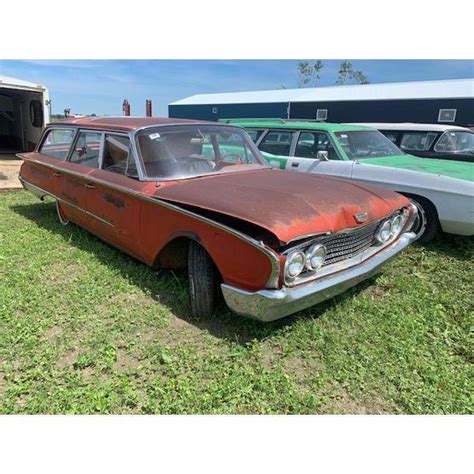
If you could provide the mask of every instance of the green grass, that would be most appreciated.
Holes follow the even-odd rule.
[[[41,203],[25,192],[0,193],[0,413],[421,413],[473,413],[473,359],[471,334],[473,323],[473,239],[442,236],[429,247],[413,246],[387,266],[382,275],[328,302],[272,324],[262,324],[233,315],[222,305],[208,320],[191,319],[185,275],[150,269],[74,225],[63,227],[58,223],[53,202]]]

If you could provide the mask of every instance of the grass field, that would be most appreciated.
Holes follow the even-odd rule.
[[[240,318],[221,306],[213,317],[202,320],[190,319],[186,276],[163,270],[155,272],[76,226],[60,226],[52,201],[41,203],[25,192],[2,192],[0,202],[0,413],[241,413],[473,413],[473,273],[474,239],[443,236],[427,247],[414,245],[386,267],[382,275],[328,302],[272,324],[264,324]]]

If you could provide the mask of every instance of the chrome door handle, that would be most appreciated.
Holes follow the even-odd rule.
[[[95,186],[92,184],[86,183],[85,186],[86,188],[91,189],[95,189]]]
[[[57,177],[61,177],[63,175],[61,173],[55,172],[54,171],[53,176]]]
[[[295,162],[291,163],[291,166],[294,167],[298,167],[299,165],[299,163],[296,163]]]

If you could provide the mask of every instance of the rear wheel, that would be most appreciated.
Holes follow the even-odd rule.
[[[59,201],[56,200],[56,209],[58,217],[59,220],[62,225],[66,225],[69,224],[69,220],[65,217],[61,208]]]
[[[418,214],[413,225],[411,230],[417,235],[417,241],[423,244],[431,242],[439,230],[439,221],[436,209],[430,201],[420,197],[411,197],[410,195],[409,199],[416,207],[418,211]]]
[[[211,259],[203,247],[196,242],[191,241],[189,245],[188,260],[188,268],[189,286],[192,315],[197,318],[208,317],[213,311],[215,299],[217,278],[216,270]]]

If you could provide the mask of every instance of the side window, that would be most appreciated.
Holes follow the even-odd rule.
[[[400,148],[403,150],[414,151],[425,151],[430,149],[432,145],[438,134],[435,132],[407,132],[403,134],[400,144]]]
[[[339,159],[336,151],[328,135],[323,132],[301,132],[295,150],[295,157],[308,158],[317,159],[318,151],[324,151],[328,152],[328,158],[331,160],[335,160]]]
[[[247,132],[251,138],[254,143],[256,143],[262,134],[264,130],[252,129],[248,130],[247,131]]]
[[[70,159],[70,162],[93,168],[98,168],[99,158],[101,145],[102,135],[100,132],[80,132],[76,141],[73,152]]]
[[[264,152],[269,153],[274,155],[289,156],[293,133],[289,131],[281,131],[275,130],[269,132],[264,138],[260,144],[259,149]]]
[[[103,160],[102,169],[119,174],[126,175],[134,178],[138,177],[136,166],[133,156],[129,151],[130,147],[130,142],[128,137],[110,134],[106,134],[104,144]]]
[[[44,140],[39,150],[40,153],[63,161],[68,155],[74,135],[74,131],[70,129],[65,129],[53,128],[48,131]]]

